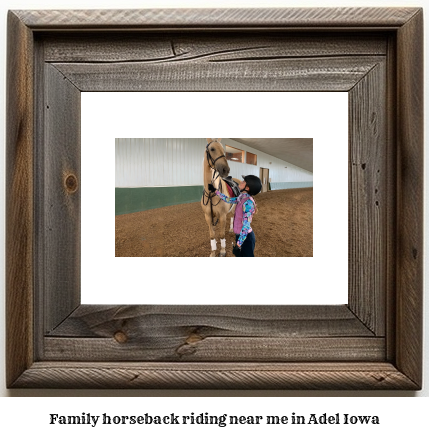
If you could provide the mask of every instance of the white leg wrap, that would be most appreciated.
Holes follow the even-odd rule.
[[[233,228],[233,218],[231,218],[230,225],[230,230],[234,229]]]
[[[214,239],[212,240],[211,241],[211,245],[212,251],[215,251],[217,247],[216,240]]]
[[[220,240],[221,244],[221,248],[226,248],[226,239],[222,239]]]

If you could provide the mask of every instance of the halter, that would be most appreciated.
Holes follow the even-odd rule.
[[[215,164],[219,159],[223,158],[227,159],[225,155],[220,156],[214,160],[209,151],[209,146],[213,143],[219,141],[213,141],[208,143],[206,147],[206,154],[207,162],[210,168],[214,171],[213,174],[211,184],[214,185],[214,183],[220,176],[219,172],[216,169]],[[213,205],[212,198],[216,195],[206,191],[204,187],[203,192],[203,205],[206,206],[210,200],[212,215],[212,222],[213,226],[217,225],[218,220],[214,224],[213,216]],[[222,182],[219,185],[219,190],[222,194]],[[217,206],[221,200],[220,198],[219,201],[214,206]],[[207,200],[204,204],[204,198],[207,198]]]

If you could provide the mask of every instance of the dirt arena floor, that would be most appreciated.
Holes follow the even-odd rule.
[[[192,203],[172,206],[124,215],[116,216],[115,257],[209,257],[211,250],[209,232],[200,203]],[[252,225],[256,238],[255,257],[313,257],[313,188],[301,188],[301,189],[279,190],[257,195],[255,199],[258,207],[258,212],[253,218]],[[232,242],[236,240],[234,234],[228,232],[228,228],[226,235],[227,257],[232,257]],[[217,235],[218,253],[220,249],[219,235]]]

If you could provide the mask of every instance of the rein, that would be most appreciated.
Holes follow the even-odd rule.
[[[219,172],[215,169],[215,164],[219,159],[224,158],[226,159],[225,155],[219,157],[214,160],[208,149],[211,144],[217,141],[213,141],[206,145],[206,154],[207,162],[210,168],[214,171],[212,177],[211,183],[214,187],[214,183],[220,176]],[[206,192],[205,187],[203,190],[203,205],[206,206],[210,200],[212,216],[212,222],[213,226],[216,226],[219,220],[219,218],[214,224],[213,211],[213,206],[216,206],[220,203],[221,199],[214,205],[213,205],[212,198],[216,196],[210,192]],[[218,190],[222,193],[222,181],[220,181]],[[205,203],[204,200],[207,196],[207,200]]]

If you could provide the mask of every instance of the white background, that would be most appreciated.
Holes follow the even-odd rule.
[[[195,110],[195,108],[206,108],[214,93],[174,93],[82,93],[82,304],[347,304],[348,298],[348,94],[344,92],[318,93],[216,93],[216,100],[222,102],[222,111]],[[115,138],[134,137],[207,137],[211,134],[220,138],[232,137],[313,138],[314,146],[314,234],[313,257],[293,258],[135,258],[115,258],[114,234],[115,184]],[[210,253],[210,240],[207,228],[207,257]],[[100,175],[102,167],[103,189],[100,188]],[[232,247],[227,247],[229,256]],[[177,226],[184,225],[178,220]],[[106,178],[109,184],[106,190]]]
[[[336,391],[332,392],[258,391],[118,391],[32,390],[6,391],[3,376],[0,380],[0,395],[23,397],[27,396],[66,397],[34,399],[16,398],[2,398],[0,402],[0,429],[10,432],[24,430],[46,434],[58,434],[59,428],[55,426],[50,428],[47,424],[48,414],[63,411],[72,414],[87,412],[101,413],[135,414],[149,410],[164,413],[174,407],[208,411],[214,413],[221,408],[229,413],[259,413],[263,414],[299,412],[318,413],[349,409],[356,414],[379,414],[385,418],[381,426],[368,427],[354,426],[346,429],[351,434],[392,434],[396,430],[419,434],[426,425],[429,389],[426,380],[422,392],[360,392]],[[225,0],[200,2],[196,0],[146,0],[97,1],[85,0],[60,2],[51,0],[26,1],[6,0],[0,4],[1,17],[0,52],[2,66],[0,73],[1,83],[0,98],[5,109],[5,61],[6,9],[56,8],[130,8],[153,7],[200,7],[204,5],[222,7],[239,7],[348,6],[424,6],[427,1],[367,0],[348,0],[324,2],[312,1],[272,0],[266,2],[262,0]],[[292,431],[288,428],[269,428],[270,432],[281,434],[289,433],[322,434],[344,434],[345,427],[317,426],[306,426]],[[428,332],[427,285],[425,285],[425,377],[428,377]],[[71,428],[60,430],[66,435],[87,432],[105,434],[105,429]],[[4,323],[1,323],[0,350],[0,373],[4,375]],[[2,267],[0,271],[0,279],[4,284],[4,250],[0,254]],[[0,306],[0,318],[4,321],[4,291],[2,287],[1,292],[3,302]],[[105,398],[88,398],[92,396],[122,396],[129,397],[116,400]],[[4,230],[4,204],[1,203],[0,226]],[[4,117],[0,118],[0,133],[4,139]],[[424,59],[428,59],[428,43],[426,35]],[[248,432],[261,432],[261,428],[239,429]],[[131,431],[140,435],[146,430],[138,427]],[[0,154],[0,168],[4,169],[4,155]],[[179,395],[188,398],[144,398],[149,397],[169,397]],[[0,232],[1,244],[4,247],[4,232]],[[290,397],[328,397],[330,398],[290,398]],[[427,397],[413,400],[402,397]],[[1,189],[4,193],[4,179],[1,179]],[[109,431],[118,434],[118,427]],[[74,396],[84,397],[74,399],[66,398]],[[261,398],[234,398],[236,396]],[[380,399],[380,395],[393,397]],[[208,429],[204,431],[212,433],[215,429]],[[353,398],[335,398],[341,396]],[[425,168],[428,161],[425,157]]]

